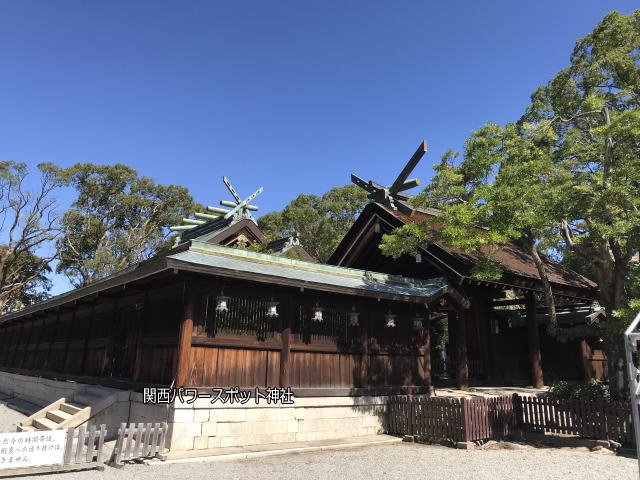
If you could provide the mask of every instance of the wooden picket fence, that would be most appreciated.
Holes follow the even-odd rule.
[[[387,431],[392,434],[418,436],[430,440],[437,441],[445,439],[451,439],[455,441],[464,441],[464,423],[462,403],[461,399],[429,397],[395,396],[390,398],[388,405],[388,424]]]
[[[523,396],[519,398],[521,413],[521,422],[524,428],[528,430],[551,433],[570,434],[593,439],[614,440],[624,444],[631,444],[634,440],[632,425],[630,403],[613,402],[555,399],[543,397],[529,397]]]
[[[125,461],[144,458],[155,457],[163,460],[167,459],[164,453],[168,426],[167,422],[161,423],[146,423],[130,424],[122,423],[118,431],[118,436],[116,444],[110,464],[117,467],[123,466]]]
[[[387,430],[390,434],[416,436],[427,441],[448,441],[463,442],[506,438],[518,430],[567,434],[594,439],[613,440],[629,445],[634,441],[631,419],[631,410],[629,404],[602,401],[562,400],[543,397],[532,397],[515,394],[511,396],[465,399],[429,397],[395,396],[390,398],[388,405]]]

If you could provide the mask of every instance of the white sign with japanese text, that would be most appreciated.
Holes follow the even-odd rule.
[[[65,446],[66,434],[66,430],[52,430],[48,431],[27,432],[5,433],[0,433],[0,469],[7,469],[62,464]]]

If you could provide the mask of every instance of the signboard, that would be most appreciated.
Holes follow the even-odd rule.
[[[47,431],[6,433],[0,433],[0,470],[7,469],[51,465],[59,465],[63,463],[66,435],[66,430],[51,430]]]

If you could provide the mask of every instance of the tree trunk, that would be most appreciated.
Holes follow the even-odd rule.
[[[612,399],[617,400],[624,400],[628,397],[626,362],[625,357],[624,338],[622,332],[615,328],[604,329],[603,339],[606,351],[609,386]],[[626,268],[621,268],[614,259],[607,267],[597,269],[600,291],[600,299],[607,312],[608,321],[612,321],[612,312],[626,306],[627,302],[626,292],[624,287],[626,279]]]
[[[544,264],[538,252],[532,235],[528,234],[525,240],[532,256],[543,285],[543,291],[547,308],[549,315],[549,323],[547,327],[547,332],[550,336],[555,337],[557,332],[557,318],[554,298],[552,288],[548,278]]]

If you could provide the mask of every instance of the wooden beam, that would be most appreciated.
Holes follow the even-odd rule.
[[[407,163],[403,169],[389,189],[390,193],[396,193],[401,190],[402,185],[405,183],[408,177],[414,169],[427,150],[427,145],[426,141],[423,141]]]
[[[492,306],[502,306],[521,305],[525,305],[526,301],[526,298],[517,298],[517,299],[495,300],[492,302]]]
[[[185,282],[184,291],[182,314],[178,344],[176,374],[175,378],[176,386],[181,387],[185,385],[190,372],[191,348],[193,329],[193,324],[196,300],[196,294],[194,290],[194,285],[190,282]]]
[[[536,388],[542,388],[544,385],[541,358],[541,353],[538,326],[536,319],[536,315],[535,298],[533,293],[526,293],[526,314],[528,331],[529,359],[532,385]]]

